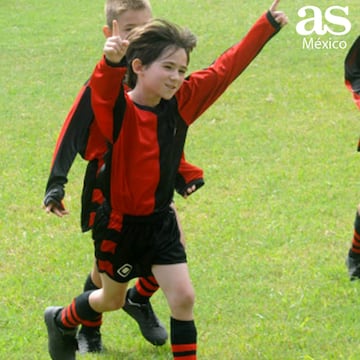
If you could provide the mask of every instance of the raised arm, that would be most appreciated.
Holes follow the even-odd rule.
[[[349,91],[352,93],[353,99],[358,108],[360,109],[360,37],[359,35],[352,45],[346,56],[344,63],[344,69],[345,71],[344,76],[345,80],[345,84]]]
[[[113,143],[118,135],[121,125],[122,114],[125,106],[124,101],[124,93],[123,80],[126,73],[126,68],[121,65],[129,42],[121,39],[117,22],[115,20],[113,23],[112,37],[107,38],[103,49],[104,55],[102,59],[98,62],[90,79],[89,84],[91,91],[91,104],[93,109],[96,122],[101,132],[108,142]]]
[[[287,17],[283,12],[276,10],[279,0],[274,2],[269,10],[259,18],[243,38],[237,43],[224,52],[207,68],[193,73],[184,82],[181,88],[176,95],[178,101],[180,112],[183,118],[188,125],[194,121],[210,106],[220,97],[227,88],[250,64],[254,60],[264,47],[282,27],[287,21]],[[196,104],[196,106],[189,106],[189,104]]]
[[[112,35],[106,39],[103,51],[107,61],[113,64],[117,64],[121,62],[121,61],[125,55],[127,48],[129,44],[128,40],[124,39],[125,40],[121,39],[120,34],[118,23],[116,20],[113,20]]]
[[[288,19],[284,12],[280,11],[277,10],[278,5],[280,2],[280,0],[275,0],[269,9],[269,11],[272,16],[277,23],[280,24],[281,27],[287,24],[288,23]]]

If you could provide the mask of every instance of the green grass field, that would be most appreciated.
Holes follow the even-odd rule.
[[[358,176],[359,156],[356,152],[359,113],[343,83],[343,60],[350,45],[360,32],[360,4],[358,0],[339,1],[331,4],[324,0],[310,1],[282,1],[280,8],[289,15],[289,25],[265,47],[261,54],[219,100],[190,130],[186,148],[187,159],[205,170],[206,186],[187,200],[175,197],[187,239],[189,264],[197,296],[195,312],[198,331],[198,358],[204,360],[346,360],[360,359],[359,322],[360,284],[349,281],[344,261],[350,244],[355,210],[360,198]],[[0,238],[0,359],[48,359],[46,330],[43,320],[44,309],[50,305],[66,305],[80,292],[93,260],[91,234],[81,234],[79,225],[80,195],[85,164],[78,158],[70,174],[65,203],[72,214],[61,220],[42,211],[42,201],[56,138],[74,98],[102,54],[103,1],[31,1],[16,0],[0,4],[1,45],[0,128]],[[192,55],[190,70],[206,67],[214,58],[244,35],[249,27],[271,3],[266,1],[152,0],[154,14],[188,26],[198,35],[198,46]],[[303,38],[296,32],[299,8],[311,4],[324,10],[331,5],[348,6],[352,30],[341,38],[349,46],[345,49],[302,49]],[[122,310],[104,315],[103,339],[108,352],[101,356],[82,355],[82,359],[126,360],[171,359],[169,344],[157,349],[143,340],[134,322]],[[155,310],[167,327],[169,312],[163,295],[159,291],[152,300]],[[337,39],[334,35],[315,36],[317,40]]]

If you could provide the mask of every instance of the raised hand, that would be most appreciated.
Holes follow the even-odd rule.
[[[288,19],[284,12],[280,11],[277,11],[278,3],[279,5],[280,0],[274,0],[269,10],[276,22],[277,22],[282,26],[286,25],[288,23]]]
[[[116,64],[120,62],[125,55],[127,48],[129,44],[128,40],[122,39],[121,38],[118,24],[116,20],[113,20],[112,27],[112,36],[108,37],[106,40],[103,51],[106,58],[109,62]]]

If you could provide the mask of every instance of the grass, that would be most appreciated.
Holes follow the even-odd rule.
[[[254,360],[357,360],[360,352],[358,316],[359,283],[348,281],[344,260],[351,240],[353,219],[358,201],[358,156],[356,152],[358,112],[343,84],[343,61],[347,50],[304,50],[301,46],[302,39],[295,31],[298,8],[309,4],[299,0],[281,3],[291,22],[266,48],[224,95],[190,130],[186,149],[187,159],[205,169],[206,187],[187,200],[176,199],[187,239],[189,264],[197,296],[196,313],[199,342],[199,359]],[[102,2],[86,1],[39,2],[19,0],[1,4],[0,20],[2,41],[0,103],[1,178],[0,201],[0,276],[2,288],[0,299],[0,359],[47,359],[47,339],[43,319],[45,306],[66,304],[79,292],[92,263],[92,247],[89,234],[79,232],[79,207],[84,163],[77,159],[70,174],[66,202],[71,214],[62,220],[47,215],[40,209],[53,149],[59,130],[69,108],[82,83],[87,79],[100,55],[103,43],[101,28],[103,24]],[[221,2],[185,0],[174,5],[173,1],[153,2],[154,13],[188,26],[198,35],[199,43],[192,56],[191,70],[205,67],[220,53],[242,36],[269,3],[244,1],[240,4],[229,0]],[[108,353],[102,356],[84,356],[83,359],[171,359],[169,345],[156,349],[142,339],[134,322],[122,312],[105,314],[103,334]],[[342,38],[349,43],[359,34],[359,1],[350,0],[340,6],[349,6],[352,31]],[[152,300],[157,313],[168,327],[168,308],[160,291]],[[313,2],[324,10],[329,6],[324,0]]]

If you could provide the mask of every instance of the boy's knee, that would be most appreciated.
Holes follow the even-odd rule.
[[[178,308],[188,309],[192,309],[194,305],[195,301],[195,294],[193,289],[187,289],[189,290],[179,292],[175,298],[174,301],[173,305]]]
[[[183,304],[188,308],[192,308],[194,307],[195,299],[195,294],[194,292],[190,292],[184,295]]]
[[[173,298],[172,296],[172,301],[169,303],[172,317],[179,320],[189,320],[193,318],[193,309],[195,301],[195,295],[193,291],[189,290],[189,291],[178,292]]]

